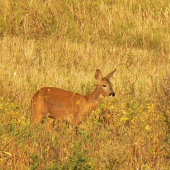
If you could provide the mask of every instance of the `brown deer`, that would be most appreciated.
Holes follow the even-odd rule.
[[[113,75],[116,69],[103,78],[103,77],[99,69],[97,69],[95,75],[95,77],[98,82],[96,89],[90,94],[85,96],[78,93],[76,93],[53,87],[44,87],[35,93],[32,99],[32,106],[31,123],[33,122],[37,123],[41,120],[44,115],[49,114],[55,118],[57,119],[60,118],[63,120],[68,122],[74,126],[80,125],[80,128],[85,114],[86,113],[87,113],[94,109],[95,109],[105,96],[115,96],[115,94],[112,88],[112,84],[110,81],[110,79]]]

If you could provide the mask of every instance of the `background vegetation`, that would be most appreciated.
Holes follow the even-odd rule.
[[[77,0],[0,0],[0,7],[0,117],[0,169],[57,169],[99,169],[148,170],[152,169],[161,170],[170,169],[170,44],[170,4],[169,0],[160,1],[156,0],[90,0],[83,1]],[[30,127],[29,118],[31,112],[30,105],[31,98],[38,89],[45,86],[53,86],[80,93],[85,95],[91,92],[95,87],[96,82],[94,76],[95,70],[100,69],[104,76],[115,68],[118,68],[112,80],[116,95],[112,100],[105,99],[96,110],[92,112],[87,122],[88,129],[84,130],[80,129],[75,141],[75,132],[62,121],[56,122],[52,132],[47,132],[45,124]]]

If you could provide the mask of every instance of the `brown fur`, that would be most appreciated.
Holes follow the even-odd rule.
[[[101,73],[100,70],[96,70],[95,77],[98,82],[98,84],[95,90],[90,94],[86,96],[81,95],[81,94],[68,91],[59,88],[51,87],[44,87],[35,93],[32,99],[32,108],[33,110],[31,116],[31,122],[33,122],[37,123],[41,120],[44,115],[49,114],[53,116],[58,119],[59,118],[70,123],[74,126],[81,124],[84,117],[84,114],[96,108],[101,101],[105,96],[109,96],[109,95],[113,96],[116,94],[113,92],[112,85],[110,79],[115,71],[115,70],[110,73],[105,77],[103,78]]]

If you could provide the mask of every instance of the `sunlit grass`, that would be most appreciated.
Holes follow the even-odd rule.
[[[1,98],[2,103],[1,108],[2,113],[5,115],[1,120],[1,143],[2,141],[1,150],[1,166],[6,167],[10,166],[14,169],[20,166],[24,168],[29,167],[32,169],[41,168],[43,169],[52,167],[62,169],[73,169],[78,166],[82,168],[96,169],[98,167],[101,169],[114,168],[122,169],[128,166],[129,170],[134,167],[151,168],[165,168],[170,166],[167,158],[166,160],[167,154],[168,144],[164,141],[168,139],[166,135],[167,131],[167,127],[163,113],[158,112],[154,104],[150,103],[140,106],[136,106],[136,101],[131,101],[130,104],[125,103],[118,109],[112,109],[109,119],[109,123],[104,126],[103,122],[98,120],[98,111],[93,113],[92,119],[90,118],[87,122],[87,129],[83,130],[79,129],[75,140],[73,137],[74,133],[74,129],[65,124],[57,123],[52,132],[47,131],[45,124],[32,127],[29,126],[28,120],[23,119],[22,115],[18,113],[19,108],[12,103],[10,104],[2,99]]]
[[[153,0],[140,1],[136,0],[132,1],[122,0],[109,1],[104,0],[86,1],[73,0],[69,1],[59,1],[51,0],[41,1],[1,0],[0,5],[0,70],[0,116],[0,169],[107,169],[170,169],[170,111],[169,92],[170,82],[169,25],[170,5],[168,0],[163,1]],[[94,76],[96,69],[100,69],[105,76],[115,68],[117,69],[111,81],[116,95],[113,99],[104,99],[97,109],[93,111],[87,121],[87,129],[83,130],[78,127],[76,136],[75,129],[60,120],[54,122],[53,130],[49,132],[46,126],[46,118],[43,123],[32,127],[29,120],[31,110],[30,105],[33,94],[43,86],[53,86],[86,95],[93,91],[96,83]]]

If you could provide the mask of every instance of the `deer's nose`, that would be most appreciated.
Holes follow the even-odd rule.
[[[113,92],[109,94],[109,96],[114,97],[115,95],[115,93]]]

